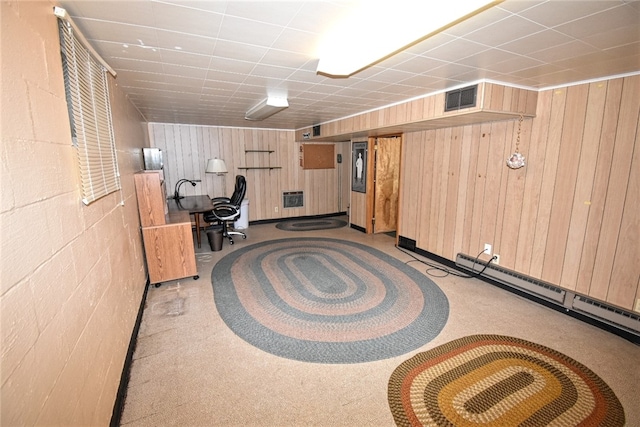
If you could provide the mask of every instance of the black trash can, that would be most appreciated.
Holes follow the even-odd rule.
[[[223,235],[222,226],[217,226],[213,227],[209,227],[206,232],[210,247],[212,251],[219,251],[222,249],[223,239]]]

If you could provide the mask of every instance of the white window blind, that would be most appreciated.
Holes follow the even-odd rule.
[[[82,200],[86,205],[121,188],[113,131],[106,69],[95,60],[88,49],[84,47],[74,33],[74,29],[66,20],[59,19],[61,49],[65,87],[73,141],[78,157],[81,180]]]

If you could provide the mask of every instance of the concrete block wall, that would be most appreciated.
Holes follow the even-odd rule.
[[[148,145],[142,118],[119,90],[112,78],[110,83],[118,159],[123,189],[88,206],[82,205],[75,152],[72,148],[60,57],[57,23],[52,11],[55,3],[44,1],[1,1],[0,6],[2,60],[0,66],[1,81],[0,214],[0,415],[0,425],[108,425],[113,407],[131,334],[144,290],[146,275],[132,175],[142,168],[141,148]]]

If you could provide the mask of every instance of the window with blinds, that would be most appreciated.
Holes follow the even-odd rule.
[[[74,147],[76,148],[79,164],[81,180],[82,201],[86,205],[121,188],[113,131],[106,69],[95,60],[74,34],[74,30],[68,22],[58,19],[65,88]]]

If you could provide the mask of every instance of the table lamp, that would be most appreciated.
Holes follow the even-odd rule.
[[[221,159],[215,158],[213,159],[209,159],[207,163],[206,171],[204,172],[209,173],[215,173],[218,175],[220,175],[228,172],[227,169],[225,162]]]

